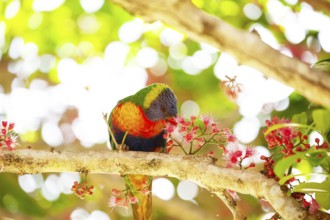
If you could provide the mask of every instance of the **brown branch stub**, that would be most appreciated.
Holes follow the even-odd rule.
[[[246,218],[241,211],[238,206],[236,201],[230,196],[227,190],[223,189],[222,191],[218,191],[213,193],[218,196],[226,205],[230,210],[233,215],[233,219],[238,220],[245,220]]]
[[[257,198],[264,198],[269,201],[277,212],[286,219],[303,219],[308,215],[295,200],[285,195],[276,181],[268,179],[256,171],[250,170],[239,170],[219,167],[202,157],[190,156],[172,155],[156,153],[132,152],[99,151],[81,152],[68,152],[62,151],[61,153],[55,152],[27,149],[12,151],[4,151],[0,161],[3,165],[3,172],[20,174],[25,173],[73,172],[76,172],[83,169],[88,170],[89,174],[93,173],[114,174],[138,174],[156,176],[164,176],[175,177],[182,180],[188,180],[192,181],[211,192],[223,192],[223,189],[228,189],[245,194],[249,194]]]
[[[159,20],[183,32],[191,39],[200,42],[204,42],[214,46],[234,56],[241,63],[248,65],[257,69],[266,75],[296,89],[300,93],[311,101],[324,106],[330,108],[330,74],[311,69],[308,65],[296,59],[288,57],[273,49],[265,43],[255,34],[240,30],[232,26],[218,18],[208,14],[193,5],[190,0],[113,0],[111,1],[121,6],[133,15],[140,16],[147,21]]]

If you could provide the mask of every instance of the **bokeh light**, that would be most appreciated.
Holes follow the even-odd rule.
[[[131,43],[136,41],[140,38],[143,33],[144,29],[143,25],[143,21],[139,19],[135,19],[135,20],[127,22],[120,27],[118,34],[121,41],[127,43]]]
[[[184,200],[193,200],[198,194],[198,186],[194,183],[190,181],[180,181],[180,182],[177,187],[177,193],[180,198]]]
[[[169,180],[165,178],[158,178],[154,180],[153,179],[152,188],[152,194],[163,200],[169,200],[174,197],[175,189],[173,183]]]
[[[262,14],[262,12],[260,8],[256,5],[251,3],[249,3],[245,5],[243,9],[244,14],[250,19],[252,20],[256,20],[259,19]]]
[[[196,116],[200,114],[200,109],[197,103],[191,100],[186,100],[188,101],[184,101],[181,106],[181,114],[186,118],[190,118],[192,116]]]
[[[104,2],[104,0],[95,0],[91,1],[87,0],[80,0],[80,3],[85,12],[89,13],[93,13],[97,11],[103,6]]]
[[[32,5],[33,9],[34,10],[38,12],[44,11],[47,12],[54,10],[62,5],[65,1],[66,0],[50,0],[46,1],[42,0],[34,0]]]

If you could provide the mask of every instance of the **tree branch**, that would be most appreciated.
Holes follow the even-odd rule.
[[[260,40],[260,38],[255,34],[240,30],[232,26],[218,18],[208,14],[193,5],[190,0],[111,0],[121,6],[133,15],[140,16],[147,21],[151,21],[158,20],[172,26],[178,30],[184,32],[190,39],[200,42],[205,42],[226,52],[234,56],[240,62],[255,68],[264,74],[285,84],[294,88],[300,93],[311,101],[324,106],[330,108],[330,74],[311,69],[308,65],[294,58],[288,57],[275,50]]]
[[[308,215],[295,200],[285,195],[281,190],[277,182],[271,179],[268,179],[256,171],[250,170],[238,170],[219,167],[215,165],[208,159],[202,157],[190,156],[172,155],[156,153],[132,152],[97,151],[83,152],[64,152],[35,150],[25,149],[26,150],[4,151],[0,159],[0,164],[3,172],[22,174],[29,173],[70,172],[74,172],[110,174],[139,174],[155,176],[166,176],[175,177],[181,180],[188,180],[192,181],[211,192],[219,195],[223,189],[229,189],[240,193],[249,194],[257,198],[263,198],[270,202],[274,208],[280,215],[286,219],[303,219]]]
[[[330,3],[328,1],[324,0],[317,0],[319,1],[311,0],[300,0],[300,2],[305,2],[312,6],[314,9],[325,13],[329,14],[330,10]]]

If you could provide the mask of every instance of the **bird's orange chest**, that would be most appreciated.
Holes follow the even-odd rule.
[[[112,113],[111,118],[113,124],[119,129],[124,132],[128,132],[128,134],[145,138],[150,138],[155,136],[159,134],[163,130],[164,126],[163,120],[153,122],[149,120],[146,116],[142,108],[138,106],[131,102],[124,102],[126,103],[121,103],[116,106]]]

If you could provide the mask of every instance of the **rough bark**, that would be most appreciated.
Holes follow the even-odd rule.
[[[296,89],[301,94],[313,102],[324,106],[330,109],[330,74],[311,69],[308,65],[294,58],[288,57],[275,50],[263,42],[258,35],[237,29],[219,18],[208,14],[193,5],[190,0],[113,0],[111,1],[121,6],[131,14],[142,17],[145,21],[153,21],[158,20],[163,22],[186,34],[190,39],[200,42],[204,42],[232,55],[241,63],[248,65],[257,69],[265,75],[281,82]]]
[[[69,152],[48,151],[25,149],[27,150],[4,151],[0,159],[0,165],[2,165],[2,172],[22,174],[31,173],[66,172],[98,173],[103,174],[139,174],[157,176],[166,176],[175,177],[181,180],[189,180],[194,182],[200,186],[217,195],[223,195],[223,189],[229,189],[240,193],[249,194],[257,198],[263,198],[270,202],[276,211],[285,219],[304,219],[307,215],[306,211],[302,209],[300,204],[290,197],[287,197],[281,190],[277,182],[271,179],[268,179],[256,171],[250,170],[239,170],[219,167],[215,165],[208,159],[201,157],[138,152],[115,152],[111,151]]]

